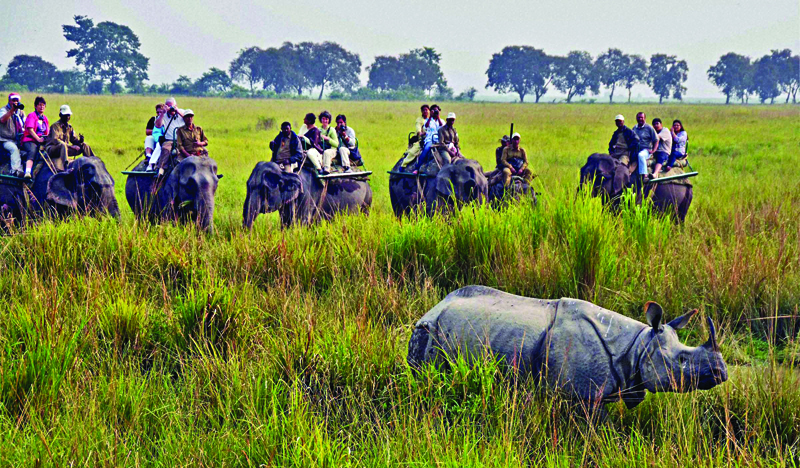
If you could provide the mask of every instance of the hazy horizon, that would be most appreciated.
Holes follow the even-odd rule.
[[[565,9],[560,2],[530,2],[498,1],[492,5],[473,0],[461,2],[446,1],[434,3],[411,0],[399,8],[396,3],[358,1],[318,3],[290,8],[276,2],[254,3],[233,0],[225,4],[200,0],[187,7],[180,1],[166,0],[158,7],[79,0],[67,10],[62,2],[40,0],[36,10],[48,12],[34,17],[29,6],[15,3],[4,7],[3,37],[18,33],[19,41],[4,40],[0,46],[0,62],[4,68],[15,54],[38,55],[64,70],[76,66],[65,54],[72,45],[64,39],[61,24],[74,24],[73,15],[85,15],[97,22],[110,21],[129,26],[141,40],[141,53],[150,58],[149,83],[171,83],[181,74],[196,79],[211,67],[226,69],[241,49],[252,46],[266,47],[279,46],[284,42],[335,41],[361,57],[362,69],[371,64],[376,55],[396,55],[417,47],[432,46],[442,55],[441,66],[448,83],[457,93],[474,86],[483,98],[497,95],[486,87],[486,71],[491,55],[510,45],[528,45],[543,49],[547,54],[564,55],[572,50],[587,50],[594,57],[611,47],[648,58],[655,53],[666,53],[688,61],[687,100],[719,98],[723,95],[707,79],[706,71],[725,53],[734,52],[757,58],[775,49],[791,48],[794,54],[800,53],[800,3],[795,0],[769,0],[757,2],[711,0],[697,5],[687,1],[669,2],[668,9],[654,10],[652,16],[644,16],[641,2],[623,1],[613,5],[581,0]],[[632,95],[647,98],[654,96],[646,86],[636,86]],[[560,95],[553,88],[542,99],[549,102]],[[617,90],[615,101],[628,99],[625,90]],[[361,72],[362,84],[366,84],[367,72]],[[605,89],[597,99],[608,98]]]

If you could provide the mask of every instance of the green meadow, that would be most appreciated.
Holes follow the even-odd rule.
[[[210,142],[209,150],[224,175],[217,190],[214,234],[202,234],[193,227],[136,222],[125,200],[123,170],[138,157],[155,97],[97,97],[46,95],[51,122],[63,102],[72,106],[73,124],[111,171],[123,213],[120,221],[92,218],[42,223],[0,238],[0,466],[444,466],[632,466],[797,466],[800,462],[800,348],[795,317],[800,315],[800,106],[582,105],[443,103],[443,112],[456,112],[463,153],[492,169],[497,141],[514,124],[530,157],[539,204],[519,203],[497,210],[484,206],[469,207],[450,218],[394,219],[389,199],[387,171],[402,155],[420,103],[236,100],[178,97],[179,107],[193,109]],[[479,283],[530,297],[577,297],[644,321],[643,303],[657,300],[671,318],[697,307],[701,314],[680,336],[693,347],[707,340],[705,317],[714,318],[731,379],[713,390],[683,394],[651,394],[635,409],[609,404],[606,422],[587,420],[585,412],[522,376],[510,376],[490,360],[471,367],[458,360],[447,373],[429,367],[414,375],[404,361],[413,323],[454,288]],[[260,216],[251,232],[241,229],[246,180],[257,161],[270,159],[268,144],[284,119],[299,127],[305,112],[344,113],[359,139],[375,196],[370,216],[345,216],[320,225],[282,230],[276,215]],[[689,134],[689,160],[700,175],[694,179],[694,201],[683,227],[631,203],[616,216],[578,190],[579,169],[591,152],[605,152],[618,112],[632,121],[638,110],[668,122],[681,118]]]

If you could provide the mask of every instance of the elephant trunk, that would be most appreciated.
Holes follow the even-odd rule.
[[[196,213],[197,213],[196,221],[199,228],[205,231],[213,231],[213,215],[215,204],[215,200],[213,194],[199,194],[195,202]]]
[[[250,229],[259,213],[261,214],[263,203],[258,193],[253,193],[249,189],[244,203],[243,216],[243,227],[246,229]]]

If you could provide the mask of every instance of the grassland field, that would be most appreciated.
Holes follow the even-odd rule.
[[[234,100],[179,97],[180,108],[192,108],[210,141],[209,150],[224,175],[216,196],[215,233],[206,236],[190,226],[137,223],[125,202],[123,169],[142,151],[145,124],[159,98],[151,97],[97,97],[46,95],[51,122],[63,102],[73,107],[73,122],[114,176],[123,218],[47,221],[0,239],[0,466],[735,466],[797,466],[800,462],[800,377],[795,365],[800,355],[794,318],[800,311],[800,106],[627,105],[522,105],[479,103],[443,103],[444,112],[454,111],[464,154],[491,169],[498,140],[513,122],[529,155],[539,199],[537,206],[521,203],[495,211],[485,206],[466,209],[452,218],[394,219],[389,200],[387,171],[403,153],[420,103]],[[708,392],[651,395],[634,410],[611,404],[606,422],[590,421],[556,394],[538,389],[524,377],[510,378],[491,360],[470,367],[460,360],[446,373],[430,368],[415,376],[404,363],[412,323],[450,291],[466,284],[483,284],[535,298],[578,297],[644,321],[642,305],[657,300],[672,317],[696,307],[716,321],[731,380]],[[298,128],[305,112],[345,113],[359,140],[375,195],[370,216],[346,216],[312,227],[281,230],[276,215],[260,216],[252,232],[241,229],[245,183],[256,161],[269,159],[268,143],[285,119]],[[605,151],[618,112],[632,120],[639,109],[666,122],[681,118],[689,134],[689,158],[695,170],[694,200],[685,225],[679,227],[632,204],[616,216],[577,190],[579,169],[590,153]],[[708,337],[703,319],[680,334],[686,344],[697,345]]]

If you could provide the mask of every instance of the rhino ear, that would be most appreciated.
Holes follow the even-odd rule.
[[[655,302],[650,301],[645,304],[644,308],[647,320],[651,327],[655,330],[659,330],[660,328],[663,312],[663,310],[661,306]]]
[[[674,329],[681,329],[685,327],[690,321],[698,312],[698,309],[694,309],[681,316],[674,319],[667,324]]]

